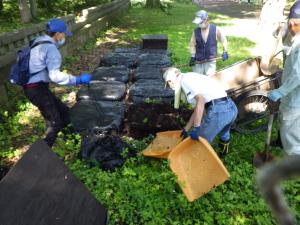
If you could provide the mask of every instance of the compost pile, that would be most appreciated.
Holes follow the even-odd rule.
[[[82,87],[77,93],[77,102],[71,110],[71,120],[75,130],[82,135],[81,155],[84,159],[92,161],[97,161],[101,168],[105,170],[112,170],[117,167],[122,166],[126,157],[124,159],[124,149],[127,149],[128,157],[135,156],[134,151],[118,136],[125,135],[135,138],[142,138],[160,131],[180,129],[180,122],[187,119],[190,112],[187,110],[174,110],[172,104],[174,96],[173,91],[164,87],[164,83],[162,78],[161,69],[171,66],[168,51],[163,49],[144,49],[137,47],[131,48],[116,48],[113,52],[106,55],[102,58],[98,68],[93,71],[92,81],[90,85],[86,87]]]

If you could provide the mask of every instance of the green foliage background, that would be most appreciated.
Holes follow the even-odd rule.
[[[38,18],[37,22],[45,21],[53,17],[60,17],[69,14],[73,14],[77,15],[84,9],[94,6],[103,4],[112,1],[110,0],[36,0],[37,4],[38,12],[37,14]],[[3,33],[8,32],[14,29],[17,29],[28,26],[30,26],[34,23],[24,24],[26,25],[20,23],[20,17],[18,5],[18,0],[3,0],[3,8],[0,12],[0,34]]]
[[[255,151],[264,149],[265,132],[261,132],[251,135],[243,135],[233,132],[229,153],[221,159],[231,175],[231,179],[197,200],[191,203],[187,201],[177,183],[176,178],[170,170],[167,160],[162,160],[146,158],[139,154],[136,158],[128,159],[123,167],[111,173],[102,171],[99,167],[91,167],[77,158],[80,144],[75,141],[80,139],[79,135],[59,136],[54,149],[58,154],[66,156],[66,163],[77,177],[82,181],[98,200],[104,204],[109,210],[110,224],[189,225],[199,224],[204,225],[267,225],[276,224],[266,205],[258,192],[255,179],[256,171],[252,164],[252,158]],[[199,9],[191,4],[173,4],[166,14],[160,10],[152,10],[141,8],[132,8],[124,17],[119,19],[111,29],[101,32],[96,39],[89,42],[89,48],[103,43],[107,34],[116,33],[121,30],[125,32],[120,36],[116,46],[130,46],[140,44],[142,34],[167,34],[169,38],[169,48],[173,64],[183,64],[189,61],[188,45],[191,34],[194,27],[191,22],[195,12]],[[32,144],[43,132],[45,126],[41,117],[30,117],[33,107],[26,100],[18,103],[19,112],[17,114],[5,112],[1,112],[0,139],[0,158],[2,162],[19,154],[19,148],[24,144]],[[230,60],[218,63],[218,68],[229,66],[235,62],[245,59],[251,56],[248,50],[256,44],[244,38],[228,36]],[[293,180],[283,184],[284,191],[288,201],[297,217],[300,221],[300,180]],[[142,140],[133,140],[124,136],[124,138],[131,146],[141,152],[149,144],[153,137],[149,137]],[[219,23],[221,15],[210,13],[211,20],[221,27],[227,25]],[[271,148],[272,154],[281,155],[281,150],[277,148]],[[28,128],[36,131],[28,137],[25,132]],[[227,17],[226,22],[230,25],[231,18]],[[274,139],[276,132],[276,126],[272,134]]]

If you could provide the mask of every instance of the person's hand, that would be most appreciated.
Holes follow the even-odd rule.
[[[188,137],[188,134],[186,130],[184,129],[186,128],[183,128],[181,133],[180,136],[180,137],[184,139]]]
[[[85,84],[89,84],[91,80],[91,75],[89,74],[83,74],[77,77],[76,78],[76,85]]]
[[[190,135],[191,139],[195,140],[199,140],[200,132],[200,126],[196,127],[194,127],[191,132]]]
[[[281,92],[276,89],[269,91],[267,97],[274,102],[278,101],[283,95],[282,96]]]
[[[225,51],[222,53],[222,60],[224,61],[228,59],[229,57],[228,53]]]
[[[196,61],[195,57],[191,57],[189,62],[189,66],[194,66]]]

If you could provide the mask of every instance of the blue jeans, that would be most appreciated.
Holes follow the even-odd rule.
[[[212,142],[215,137],[219,134],[221,140],[224,141],[228,141],[230,138],[230,129],[235,120],[236,119],[238,110],[234,102],[229,98],[228,99],[223,101],[211,104],[206,110],[206,114],[203,116],[201,124],[200,132],[200,136],[204,138],[210,143]]]

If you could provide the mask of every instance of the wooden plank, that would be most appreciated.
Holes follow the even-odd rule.
[[[0,182],[0,225],[52,225],[56,224],[69,225],[99,225],[106,224],[107,215],[107,211],[91,194],[79,179],[77,179],[56,155],[46,144],[43,140],[37,140],[17,163]]]

